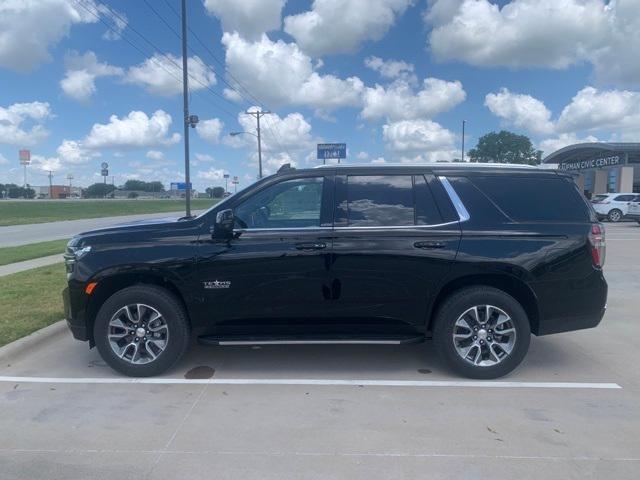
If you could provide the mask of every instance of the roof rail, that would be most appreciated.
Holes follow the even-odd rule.
[[[328,165],[319,165],[313,168],[321,169],[328,168],[344,168],[363,167],[375,168],[400,167],[423,167],[438,168],[457,167],[474,169],[472,168],[512,168],[533,169],[540,168],[536,165],[500,163],[463,162],[423,162],[421,163],[395,163],[373,164],[348,164],[348,163]]]
[[[278,169],[277,174],[282,173],[289,170],[294,170],[290,163],[285,163]]]

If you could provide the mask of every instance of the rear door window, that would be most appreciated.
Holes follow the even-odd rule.
[[[634,196],[635,195],[619,195],[614,198],[614,201],[623,202],[627,202],[633,200]]]
[[[342,192],[336,206],[336,224],[357,227],[411,226],[418,225],[433,225],[442,223],[442,217],[432,194],[428,183],[423,175],[349,175],[342,180]]]
[[[514,221],[523,222],[578,222],[589,221],[589,210],[587,205],[576,188],[572,181],[559,177],[543,176],[474,176],[469,179],[505,214]]]

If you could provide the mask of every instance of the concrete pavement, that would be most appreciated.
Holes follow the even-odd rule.
[[[0,277],[27,270],[44,266],[55,264],[63,261],[62,253],[25,261],[17,262],[10,264],[0,266]]]
[[[176,212],[170,212],[98,218],[53,222],[35,224],[8,226],[4,226],[0,227],[0,247],[4,247],[15,246],[52,240],[67,239],[78,233],[94,229],[99,228],[142,220],[167,217],[178,217],[185,214],[181,211]]]
[[[95,350],[60,333],[32,348],[1,359],[0,377],[0,479],[138,479],[214,478],[219,479],[405,479],[409,478],[502,479],[574,479],[595,478],[636,479],[640,468],[640,376],[636,356],[640,325],[637,320],[640,282],[640,228],[633,224],[608,225],[606,276],[610,285],[609,308],[601,325],[595,329],[532,339],[531,351],[522,366],[503,380],[515,385],[481,388],[455,376],[437,359],[430,344],[398,346],[340,346],[194,347],[173,370],[149,383],[99,384],[99,380],[129,379],[116,375],[102,361]],[[325,380],[324,384],[282,385],[286,379]],[[379,385],[340,384],[335,380],[380,380]],[[595,388],[565,388],[577,382],[595,383]],[[553,382],[554,386],[526,387],[523,382]],[[415,381],[417,386],[394,386],[392,381]],[[456,382],[450,386],[432,386],[430,380]],[[209,379],[228,383],[199,384],[193,379]],[[617,383],[618,390],[596,385]],[[31,383],[35,377],[44,377],[43,383]],[[227,384],[235,379],[246,384]]]

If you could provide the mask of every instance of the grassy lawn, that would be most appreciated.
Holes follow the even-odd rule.
[[[4,345],[44,327],[63,319],[64,315],[61,293],[66,283],[65,266],[61,263],[50,266],[43,267],[6,276],[0,278],[0,310],[2,314],[0,318],[0,346]],[[34,301],[34,295],[37,295],[37,301]]]
[[[0,201],[0,226],[16,225],[80,219],[151,213],[171,212],[184,210],[184,200],[102,200],[24,201]],[[219,200],[216,199],[193,199],[192,204],[192,210],[203,210],[208,208]]]
[[[53,255],[59,253],[63,253],[68,240],[57,240],[37,243],[13,247],[8,247],[0,248],[0,266],[22,261]]]

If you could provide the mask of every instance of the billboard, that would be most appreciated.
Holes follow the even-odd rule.
[[[317,157],[319,160],[336,159],[346,159],[346,143],[326,143],[324,144],[317,144]]]
[[[23,165],[29,165],[30,163],[30,150],[25,149],[21,149],[20,151],[19,149],[19,156],[20,164]]]
[[[174,182],[170,184],[170,190],[185,191],[187,190],[187,183],[185,182]],[[189,189],[192,189],[192,185],[193,184],[189,183]]]

